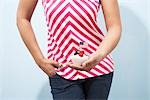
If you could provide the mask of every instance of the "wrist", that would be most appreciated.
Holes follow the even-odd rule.
[[[38,57],[40,58],[36,58],[35,61],[37,65],[40,65],[44,62],[45,58],[43,57]]]
[[[95,54],[97,58],[97,59],[101,60],[106,57],[105,56],[106,54],[104,52],[100,51],[98,53],[98,50]]]

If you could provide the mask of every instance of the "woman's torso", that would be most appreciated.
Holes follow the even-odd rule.
[[[43,3],[46,19],[48,30],[48,59],[52,59],[59,62],[60,63],[66,63],[71,61],[70,56],[72,53],[76,51],[79,47],[79,42],[84,42],[84,41],[88,43],[88,47],[84,49],[85,53],[89,55],[95,52],[96,50],[100,45],[100,44],[104,37],[104,34],[103,34],[98,26],[96,19],[97,19],[97,14],[99,10],[100,6],[99,0],[43,0],[42,3]],[[67,79],[74,80],[81,79],[98,76],[99,75],[107,74],[113,71],[113,67],[114,67],[112,59],[109,54],[106,58],[105,58],[97,65],[90,71],[88,72],[84,71],[80,71],[70,68],[69,66],[63,65],[63,68],[57,70],[57,74]]]

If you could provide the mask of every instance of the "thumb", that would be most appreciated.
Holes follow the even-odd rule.
[[[61,68],[62,64],[57,62],[58,61],[54,61],[54,59],[51,64],[55,67],[59,68],[60,66]]]
[[[92,58],[91,58],[87,60],[82,63],[82,66],[85,66],[91,63],[93,60]]]
[[[84,62],[83,61],[82,66],[86,66],[89,62],[89,60],[88,60]]]

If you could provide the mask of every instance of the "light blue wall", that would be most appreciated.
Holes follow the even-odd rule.
[[[115,51],[114,53],[114,57],[117,63],[116,64],[116,71],[112,87],[111,95],[110,96],[110,100],[148,100],[148,45],[148,36],[149,36],[147,23],[148,19],[147,12],[148,8],[146,7],[147,2],[136,0],[131,0],[131,2],[124,1],[120,2],[121,15],[122,17],[123,29],[122,38],[118,47]]]
[[[148,68],[149,66],[148,71],[149,75],[148,76],[148,84],[150,84],[150,50],[150,46],[147,47],[149,47],[148,51],[149,49],[148,60]],[[148,33],[149,37],[148,35],[149,40],[148,38],[148,44],[150,44],[150,27],[148,27],[148,29],[149,35]],[[150,26],[150,19],[148,19],[147,27],[148,26]],[[149,92],[148,90],[149,96],[150,94],[150,85],[148,86]],[[150,1],[148,1],[147,5],[150,5]],[[150,13],[148,13],[148,17],[150,17]],[[148,9],[150,9],[150,6],[148,6]],[[150,100],[150,96],[149,97]]]
[[[147,40],[150,38],[150,28],[148,27],[150,24],[148,20],[148,5],[148,0],[119,0],[122,21],[123,27],[122,37],[120,42],[118,46],[113,52],[113,56],[116,63],[116,68],[110,95],[109,100],[150,100],[148,90],[150,90],[150,85],[149,87],[148,81],[150,84],[150,79],[148,71],[150,70],[150,64],[148,67],[148,61],[150,61],[149,56],[150,58],[150,53],[148,53],[148,47],[150,51],[150,41]],[[15,18],[17,5],[19,0],[1,0],[0,3],[0,63],[0,100],[51,100],[50,89],[47,76],[37,67],[22,41],[17,30]],[[40,1],[33,16],[33,20],[32,21],[35,32],[41,48],[45,56],[46,54],[46,37],[47,33],[45,24],[45,20],[42,6]],[[100,27],[104,28],[102,15],[100,13],[99,18]]]

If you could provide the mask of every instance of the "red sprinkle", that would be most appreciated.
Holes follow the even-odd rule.
[[[80,51],[79,54],[80,57],[83,57],[84,53],[84,51]]]

